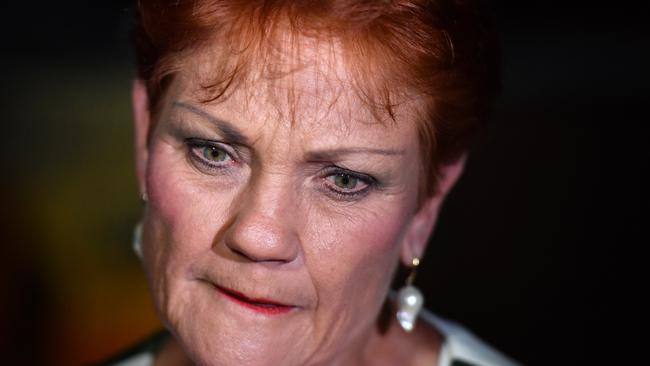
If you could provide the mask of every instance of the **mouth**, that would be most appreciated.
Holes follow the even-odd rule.
[[[251,298],[237,291],[226,288],[216,285],[214,286],[218,293],[230,300],[255,312],[267,315],[278,315],[287,313],[297,308],[296,306],[284,304],[272,300],[261,298]]]

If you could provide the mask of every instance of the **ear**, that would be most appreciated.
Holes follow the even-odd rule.
[[[444,200],[462,174],[466,159],[466,153],[456,161],[441,168],[441,178],[439,182],[439,188],[434,196],[427,197],[421,205],[409,224],[406,231],[401,251],[401,256],[402,262],[405,266],[410,267],[414,257],[422,257],[425,251],[427,245],[436,223],[440,209]]]
[[[146,195],[146,170],[148,158],[148,145],[147,143],[150,125],[150,115],[148,97],[144,81],[137,79],[133,81],[132,94],[132,104],[134,124],[134,139],[135,161],[136,173],[140,195]]]

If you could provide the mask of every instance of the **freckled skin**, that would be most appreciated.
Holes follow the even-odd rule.
[[[408,106],[397,110],[402,123],[387,125],[372,122],[372,116],[354,94],[347,91],[340,72],[345,68],[333,61],[334,68],[306,68],[292,75],[291,88],[298,97],[291,106],[281,96],[289,87],[258,80],[218,103],[199,103],[199,79],[193,70],[184,71],[165,97],[165,105],[145,154],[139,153],[146,162],[140,181],[149,198],[144,223],[144,266],[159,314],[189,357],[199,365],[358,365],[370,347],[382,344],[369,341],[377,337],[375,323],[416,213],[419,156],[416,128],[408,112]],[[212,172],[199,164],[184,139],[199,138],[220,141],[222,137],[204,117],[173,105],[177,100],[233,124],[252,144],[240,148],[240,159],[228,160],[223,169]],[[332,193],[332,179],[323,175],[324,169],[333,164],[378,178],[379,184],[360,197],[342,199]],[[237,290],[251,297],[265,298],[296,306],[290,313],[270,316],[253,312],[217,294],[214,284]],[[307,151],[350,147],[389,148],[403,152],[394,156],[364,153],[344,155],[333,161],[305,161]]]

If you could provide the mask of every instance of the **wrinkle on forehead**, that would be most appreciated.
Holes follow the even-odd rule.
[[[228,49],[217,45],[198,54],[194,59],[192,71],[185,74],[185,80],[195,85],[190,90],[197,100],[218,104],[230,99],[240,115],[250,115],[268,122],[274,121],[292,128],[300,126],[310,128],[336,125],[337,131],[346,132],[355,124],[380,124],[388,127],[398,120],[413,123],[412,113],[402,113],[414,105],[407,102],[406,94],[403,95],[404,105],[397,105],[396,121],[375,102],[368,102],[369,96],[367,92],[362,92],[351,72],[340,42],[333,38],[324,39],[294,35],[290,31],[276,34],[277,42],[271,42],[265,50],[257,52],[256,57],[247,57],[248,63],[241,67],[244,72],[240,75],[233,74],[244,55],[228,53]],[[261,110],[266,115],[260,116]],[[409,108],[402,108],[410,104]]]

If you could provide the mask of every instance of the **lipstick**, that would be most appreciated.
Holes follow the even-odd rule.
[[[217,292],[232,301],[249,309],[262,314],[269,315],[277,315],[287,313],[295,308],[294,306],[282,304],[272,300],[261,298],[251,298],[237,291],[215,285]]]

